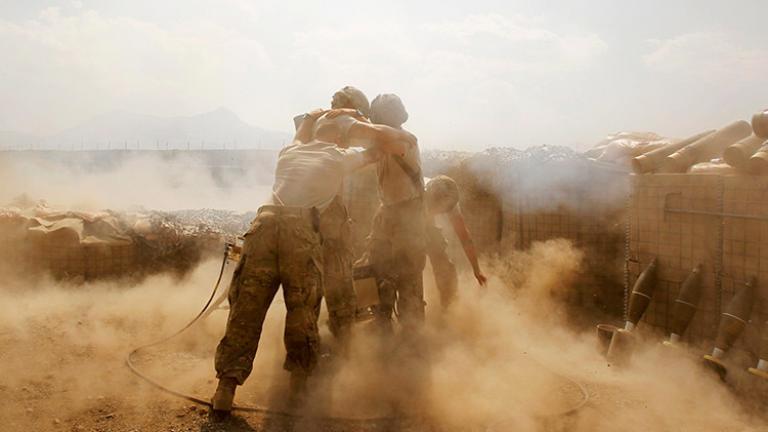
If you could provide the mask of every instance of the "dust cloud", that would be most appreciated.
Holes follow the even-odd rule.
[[[623,206],[630,189],[627,171],[621,168],[592,161],[566,147],[540,145],[521,151],[510,148],[491,148],[464,163],[466,171],[474,177],[481,188],[491,193],[508,205],[512,204],[523,207],[528,212],[552,212],[566,210],[587,215],[597,215],[596,208],[602,208],[607,211]]]
[[[4,152],[0,154],[0,185],[0,203],[7,204],[22,195],[33,200],[44,200],[56,208],[92,211],[105,209],[126,210],[142,207],[154,210],[172,210],[198,208],[213,208],[225,210],[253,211],[269,197],[274,154],[265,151],[257,154],[253,151],[248,158],[232,156],[226,158],[215,152],[173,152],[169,153],[148,151],[139,153],[101,152],[72,152],[46,153]]]
[[[637,431],[664,430],[687,431],[755,430],[761,422],[747,414],[729,391],[687,357],[670,355],[653,340],[639,349],[629,369],[611,368],[596,352],[594,335],[568,329],[561,301],[570,289],[584,257],[566,241],[554,239],[485,264],[491,278],[488,288],[477,287],[469,274],[463,274],[458,301],[444,311],[437,305],[435,287],[427,285],[428,324],[416,348],[405,343],[384,344],[363,324],[358,324],[347,358],[320,367],[309,401],[312,413],[357,418],[397,415],[416,416],[448,430],[512,430]],[[117,282],[92,283],[81,286],[62,286],[51,281],[22,287],[6,279],[0,289],[0,338],[2,342],[0,390],[16,402],[0,407],[0,421],[19,422],[15,414],[31,407],[41,413],[84,410],[103,399],[119,399],[123,405],[146,407],[169,397],[142,383],[125,368],[122,360],[131,348],[170,333],[185,324],[203,304],[216,278],[219,262],[205,262],[183,280],[168,276],[154,276],[133,287]],[[146,350],[136,361],[140,368],[170,387],[207,399],[215,387],[212,354],[225,326],[226,311],[216,310],[210,317],[167,345]],[[281,408],[288,378],[282,369],[284,308],[278,295],[268,316],[253,375],[238,393],[237,403]],[[578,383],[584,384],[592,396],[587,407],[568,417],[559,416],[582,401]]]
[[[99,282],[73,286],[62,285],[51,280],[40,282],[33,286],[20,286],[5,277],[0,290],[0,336],[4,347],[3,372],[0,376],[2,386],[22,389],[42,385],[49,379],[66,387],[62,403],[73,404],[100,396],[116,396],[122,393],[126,385],[133,381],[127,369],[122,368],[123,358],[132,347],[166,335],[182,326],[203,303],[215,280],[218,263],[210,262],[202,265],[181,281],[175,276],[152,276],[136,286],[129,286],[119,282]],[[220,324],[221,320],[210,320],[210,325]],[[190,348],[196,349],[199,345],[193,344]]]
[[[713,376],[704,371],[696,360],[664,351],[656,340],[645,342],[638,350],[633,364],[624,370],[611,367],[597,352],[593,331],[578,331],[569,326],[563,301],[581,267],[583,255],[563,239],[534,244],[529,251],[517,252],[484,265],[492,276],[488,288],[478,288],[470,273],[463,274],[459,300],[443,313],[431,306],[426,341],[429,352],[428,365],[419,364],[421,358],[395,357],[384,361],[370,358],[376,347],[358,337],[355,354],[366,361],[353,358],[343,367],[330,395],[339,406],[360,408],[361,403],[369,409],[372,401],[387,401],[409,413],[423,416],[449,430],[535,431],[540,430],[603,431],[727,431],[754,430],[765,426],[762,421],[745,412],[734,396]],[[414,393],[402,379],[402,369],[410,367],[428,374],[428,379],[422,379],[422,392],[414,402]],[[583,401],[579,383],[591,394],[590,403],[573,415],[561,416]],[[428,300],[438,298],[433,287],[428,287]]]
[[[424,332],[409,342],[397,337],[391,344],[381,340],[366,323],[357,324],[348,356],[320,364],[307,409],[313,414],[357,418],[402,415],[419,418],[444,430],[525,431],[552,430],[589,431],[736,431],[765,429],[765,420],[746,410],[734,393],[700,368],[696,358],[664,352],[655,339],[644,342],[637,350],[630,368],[610,367],[596,351],[595,334],[569,325],[567,299],[575,290],[585,255],[565,239],[534,243],[529,250],[511,252],[482,263],[491,283],[480,289],[469,273],[461,274],[459,298],[450,308],[441,308],[429,272],[425,272],[428,317]],[[216,279],[219,263],[214,260],[202,264],[180,280],[176,275],[156,275],[137,283],[117,280],[68,285],[48,279],[36,282],[0,277],[0,396],[10,402],[0,404],[0,423],[16,429],[42,430],[39,422],[53,417],[72,416],[109,402],[118,407],[145,410],[169,401],[170,396],[144,384],[124,366],[124,358],[132,348],[172,333],[185,324],[203,304]],[[79,168],[1,160],[2,202],[22,193],[74,208],[124,208],[136,203],[155,208],[232,207],[232,202],[260,204],[261,200],[250,186],[238,189],[226,175],[200,174],[181,163],[169,164],[153,156],[139,156],[120,162],[114,170],[90,172]],[[226,310],[216,310],[205,320],[167,344],[146,350],[135,359],[138,367],[168,387],[206,399],[215,389],[213,353],[224,330]],[[278,294],[267,318],[252,376],[238,392],[236,403],[284,409],[288,376],[282,369],[284,306]],[[587,405],[568,416],[562,416],[582,402],[581,385],[592,395]],[[324,342],[333,345],[326,327],[322,326]],[[228,268],[223,278],[226,286],[232,268]],[[264,184],[254,173],[253,185]]]

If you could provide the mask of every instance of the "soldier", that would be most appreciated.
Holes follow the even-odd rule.
[[[352,278],[352,266],[351,221],[346,207],[342,201],[340,193],[320,215],[320,231],[323,239],[324,275],[322,295],[325,299],[328,312],[328,322],[330,331],[340,344],[342,352],[346,347],[356,311],[356,300]],[[331,103],[332,109],[347,109],[353,112],[344,111],[349,115],[359,120],[368,121],[364,117],[369,113],[369,102],[363,92],[352,86],[346,86],[333,95]],[[337,117],[321,116],[315,123],[311,117],[306,122],[302,121],[298,126],[302,129],[296,138],[302,142],[308,141],[312,130],[322,127],[325,122],[332,122],[341,117],[341,111]],[[320,313],[320,305],[318,301],[316,313]],[[341,145],[347,145],[346,140],[342,140]]]
[[[447,308],[456,297],[458,282],[456,267],[447,253],[447,242],[442,232],[435,224],[435,216],[440,215],[446,215],[454,231],[461,243],[466,256],[470,263],[475,277],[480,285],[485,285],[487,280],[480,268],[475,248],[459,206],[459,190],[454,180],[444,175],[439,175],[427,182],[425,194],[425,205],[427,213],[426,231],[427,239],[427,251],[443,308]]]
[[[287,313],[285,325],[284,340],[287,353],[284,368],[291,373],[291,399],[294,404],[301,400],[308,376],[316,364],[318,338],[315,308],[322,283],[323,254],[319,229],[321,212],[327,208],[338,194],[345,173],[377,160],[379,153],[404,154],[408,145],[415,145],[415,138],[402,131],[358,121],[349,116],[343,116],[334,122],[327,122],[314,128],[313,139],[306,143],[296,141],[281,151],[278,158],[272,197],[269,202],[261,207],[245,237],[241,259],[234,274],[229,295],[230,310],[225,334],[217,347],[215,365],[219,383],[212,400],[213,411],[221,416],[231,412],[236,386],[242,384],[251,372],[265,316],[278,288],[282,284]],[[348,139],[371,140],[375,145],[369,150],[359,152],[339,148],[336,144]],[[309,113],[306,118],[314,120],[324,112]]]
[[[418,146],[411,146],[404,155],[383,155],[377,163],[378,193],[381,204],[375,216],[369,242],[369,261],[374,271],[380,299],[376,312],[376,320],[385,332],[390,332],[392,314],[396,304],[399,320],[405,331],[411,333],[419,328],[424,319],[424,307],[422,274],[426,259],[425,216],[422,198],[424,190]],[[384,94],[376,97],[371,104],[371,121],[375,124],[381,124],[400,129],[408,115],[399,97],[393,94]]]

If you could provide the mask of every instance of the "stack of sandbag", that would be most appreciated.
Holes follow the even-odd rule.
[[[170,213],[149,211],[131,212],[98,211],[94,212],[50,209],[44,202],[21,202],[7,207],[0,207],[0,241],[4,246],[0,251],[0,267],[6,267],[13,273],[32,277],[49,275],[56,279],[76,283],[109,278],[137,277],[164,272],[185,273],[206,257],[220,253],[223,240],[242,234],[249,215],[211,210],[187,211],[178,216]]]
[[[693,165],[688,172],[692,174],[715,174],[719,175],[736,174],[737,172],[735,168],[728,164],[722,159],[715,159],[708,162],[704,162]]]
[[[649,152],[670,145],[676,141],[651,132],[620,132],[608,136],[597,144],[591,149],[585,152],[584,155],[592,160],[619,165],[625,167],[629,167],[633,158]]]
[[[724,174],[742,172],[758,174],[768,174],[768,114],[767,110],[754,115],[751,124],[745,121],[736,121],[716,130],[707,130],[682,140],[658,147],[632,159],[632,166],[636,174],[652,173],[703,173]]]

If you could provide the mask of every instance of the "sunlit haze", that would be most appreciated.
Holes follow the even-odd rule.
[[[292,116],[328,104],[333,91],[347,84],[358,86],[371,98],[382,92],[399,93],[411,115],[406,127],[418,135],[424,148],[479,150],[493,146],[566,145],[584,149],[612,131],[647,130],[670,136],[683,136],[745,118],[764,106],[768,89],[764,81],[768,68],[768,2],[761,0],[725,2],[716,0],[620,2],[608,0],[568,1],[428,1],[418,2],[210,1],[1,1],[0,13],[0,130],[39,136],[53,135],[106,113],[118,112],[185,117],[226,107],[252,126],[287,133],[292,132]]]

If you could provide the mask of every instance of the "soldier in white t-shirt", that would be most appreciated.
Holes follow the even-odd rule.
[[[284,366],[291,374],[291,397],[295,404],[303,396],[306,380],[316,364],[318,341],[316,306],[322,289],[323,255],[320,230],[320,214],[329,207],[339,193],[345,173],[377,160],[379,154],[403,154],[408,146],[415,145],[415,139],[405,132],[384,126],[370,124],[353,119],[326,123],[314,129],[313,139],[306,143],[298,141],[280,151],[276,168],[272,199],[261,207],[245,237],[241,259],[234,274],[229,294],[230,309],[225,334],[217,347],[215,365],[219,384],[212,400],[213,410],[219,414],[227,414],[231,410],[236,386],[242,384],[250,373],[267,311],[281,284],[287,311],[284,338],[287,354]],[[335,145],[351,139],[367,140],[373,144],[369,150],[362,151],[348,150]],[[323,112],[310,115],[315,118]]]

